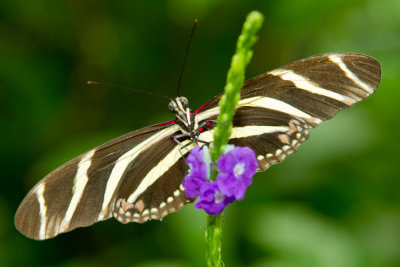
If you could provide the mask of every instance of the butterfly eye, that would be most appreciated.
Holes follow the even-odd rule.
[[[179,100],[183,108],[186,109],[188,106],[188,99],[185,97],[180,97]]]
[[[173,113],[175,113],[176,107],[176,103],[172,100],[169,104],[168,109],[169,107],[169,110]]]

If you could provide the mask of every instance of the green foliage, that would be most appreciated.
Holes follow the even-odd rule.
[[[0,266],[143,266],[162,264],[166,266],[204,266],[204,229],[197,226],[207,218],[190,205],[158,222],[124,225],[112,220],[74,231],[45,242],[32,241],[19,234],[13,225],[13,217],[19,203],[34,183],[62,163],[106,141],[132,130],[174,118],[167,111],[167,102],[162,99],[121,90],[86,85],[87,80],[113,83],[174,96],[185,47],[194,17],[199,19],[182,85],[182,92],[190,101],[192,110],[222,91],[237,35],[248,12],[257,9],[266,17],[246,77],[252,77],[301,58],[325,52],[344,51],[365,53],[378,59],[383,67],[382,82],[376,93],[368,99],[311,131],[310,139],[282,163],[256,175],[246,194],[245,200],[229,208],[225,215],[223,239],[225,266],[296,266],[297,260],[304,266],[329,266],[333,254],[345,266],[400,266],[400,198],[399,189],[400,129],[398,114],[400,87],[400,8],[398,0],[318,1],[179,1],[42,1],[2,0],[0,4],[0,143],[2,176],[0,190]]]

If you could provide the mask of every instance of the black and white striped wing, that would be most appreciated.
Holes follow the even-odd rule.
[[[172,139],[180,129],[175,123],[151,126],[132,132],[92,150],[72,160],[49,174],[36,185],[28,194],[22,202],[17,211],[15,218],[15,224],[19,231],[30,238],[42,240],[53,237],[61,233],[73,230],[78,227],[88,226],[98,221],[104,220],[113,216],[123,223],[132,221],[144,222],[150,219],[161,219],[169,213],[179,210],[185,203],[190,202],[182,191],[181,183],[187,169],[182,155],[186,155],[191,146],[186,149],[182,149]]]
[[[241,92],[241,97],[233,121],[233,128],[230,143],[241,146],[249,146],[256,152],[259,163],[259,170],[265,170],[272,164],[281,162],[286,156],[298,150],[299,145],[308,138],[308,130],[333,117],[341,110],[349,107],[366,98],[376,90],[380,82],[381,72],[380,64],[374,59],[368,56],[352,53],[333,53],[310,57],[294,62],[254,78],[245,82]],[[217,96],[206,104],[196,111],[199,122],[216,119],[218,112],[217,104],[221,96]],[[209,140],[213,130],[200,134],[200,139]]]
[[[130,133],[94,149],[67,163],[49,174],[34,187],[25,198],[18,209],[15,218],[16,227],[26,236],[36,239],[46,239],[82,226],[87,226],[113,216],[123,223],[132,222],[144,222],[150,219],[161,219],[169,213],[179,210],[183,205],[192,201],[186,198],[181,184],[186,170],[184,158],[194,146],[188,139],[184,140],[179,145],[172,139],[181,132],[178,124],[171,122],[145,128]],[[312,57],[292,63],[247,81],[241,92],[241,98],[233,120],[233,127],[230,143],[242,146],[249,146],[256,152],[260,170],[265,170],[272,164],[280,162],[289,154],[297,151],[299,145],[308,138],[308,130],[331,118],[338,112],[364,99],[376,90],[380,80],[381,72],[379,63],[371,57],[349,53],[336,53]],[[207,143],[212,142],[213,132],[212,126],[219,113],[218,103],[220,94],[195,111],[199,125],[206,125],[197,139]]]

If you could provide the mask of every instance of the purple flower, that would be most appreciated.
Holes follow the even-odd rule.
[[[209,214],[216,215],[221,213],[227,205],[233,203],[234,201],[243,199],[246,189],[252,182],[252,177],[255,173],[258,166],[254,151],[247,147],[235,147],[232,145],[225,146],[225,154],[218,159],[217,165],[219,172],[216,181],[210,181],[210,169],[215,164],[211,162],[208,147],[204,146],[202,150],[197,146],[192,150],[187,159],[189,167],[189,172],[183,182],[187,198],[195,198],[200,196],[199,200],[195,203],[195,207],[199,209],[203,209]]]
[[[225,208],[229,204],[235,201],[234,197],[228,197],[223,194],[218,187],[217,182],[207,182],[202,185],[200,192],[200,198],[195,204],[196,209],[203,209],[209,214],[213,215],[217,215],[221,213]]]
[[[202,151],[197,145],[189,155],[187,159],[187,163],[189,166],[189,171],[183,182],[183,187],[185,188],[186,196],[189,198],[195,198],[200,195],[200,189],[202,185],[206,182],[210,172],[209,170],[210,162],[208,148],[205,146]]]
[[[245,192],[247,188],[252,182],[252,177],[256,172],[258,165],[255,154],[250,148],[246,147],[235,147],[219,158],[217,163],[218,169],[220,173],[217,178],[217,183],[220,190],[225,196],[229,197],[233,197],[237,200],[242,200],[244,196]]]

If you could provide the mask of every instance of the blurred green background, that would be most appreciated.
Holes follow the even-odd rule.
[[[173,119],[164,99],[119,89],[85,85],[87,80],[101,81],[174,96],[180,67],[194,18],[199,18],[199,22],[183,79],[182,94],[189,98],[193,110],[222,90],[237,37],[248,12],[256,8],[265,15],[265,22],[254,50],[254,57],[246,73],[249,78],[298,59],[321,53],[340,51],[365,53],[379,60],[383,68],[382,84],[373,96],[312,131],[309,141],[302,145],[299,152],[265,172],[257,174],[243,201],[228,208],[224,226],[223,259],[228,266],[400,266],[400,178],[399,171],[400,131],[399,110],[400,90],[400,0],[256,1],[195,0],[145,1],[68,0],[46,1],[1,0],[0,5],[0,144],[1,148],[0,223],[0,266],[204,266],[204,252],[203,235],[206,217],[191,205],[159,222],[122,225],[113,219],[42,242],[34,241],[22,236],[13,226],[13,217],[20,202],[31,187],[50,171],[73,157],[124,133],[152,124]]]

